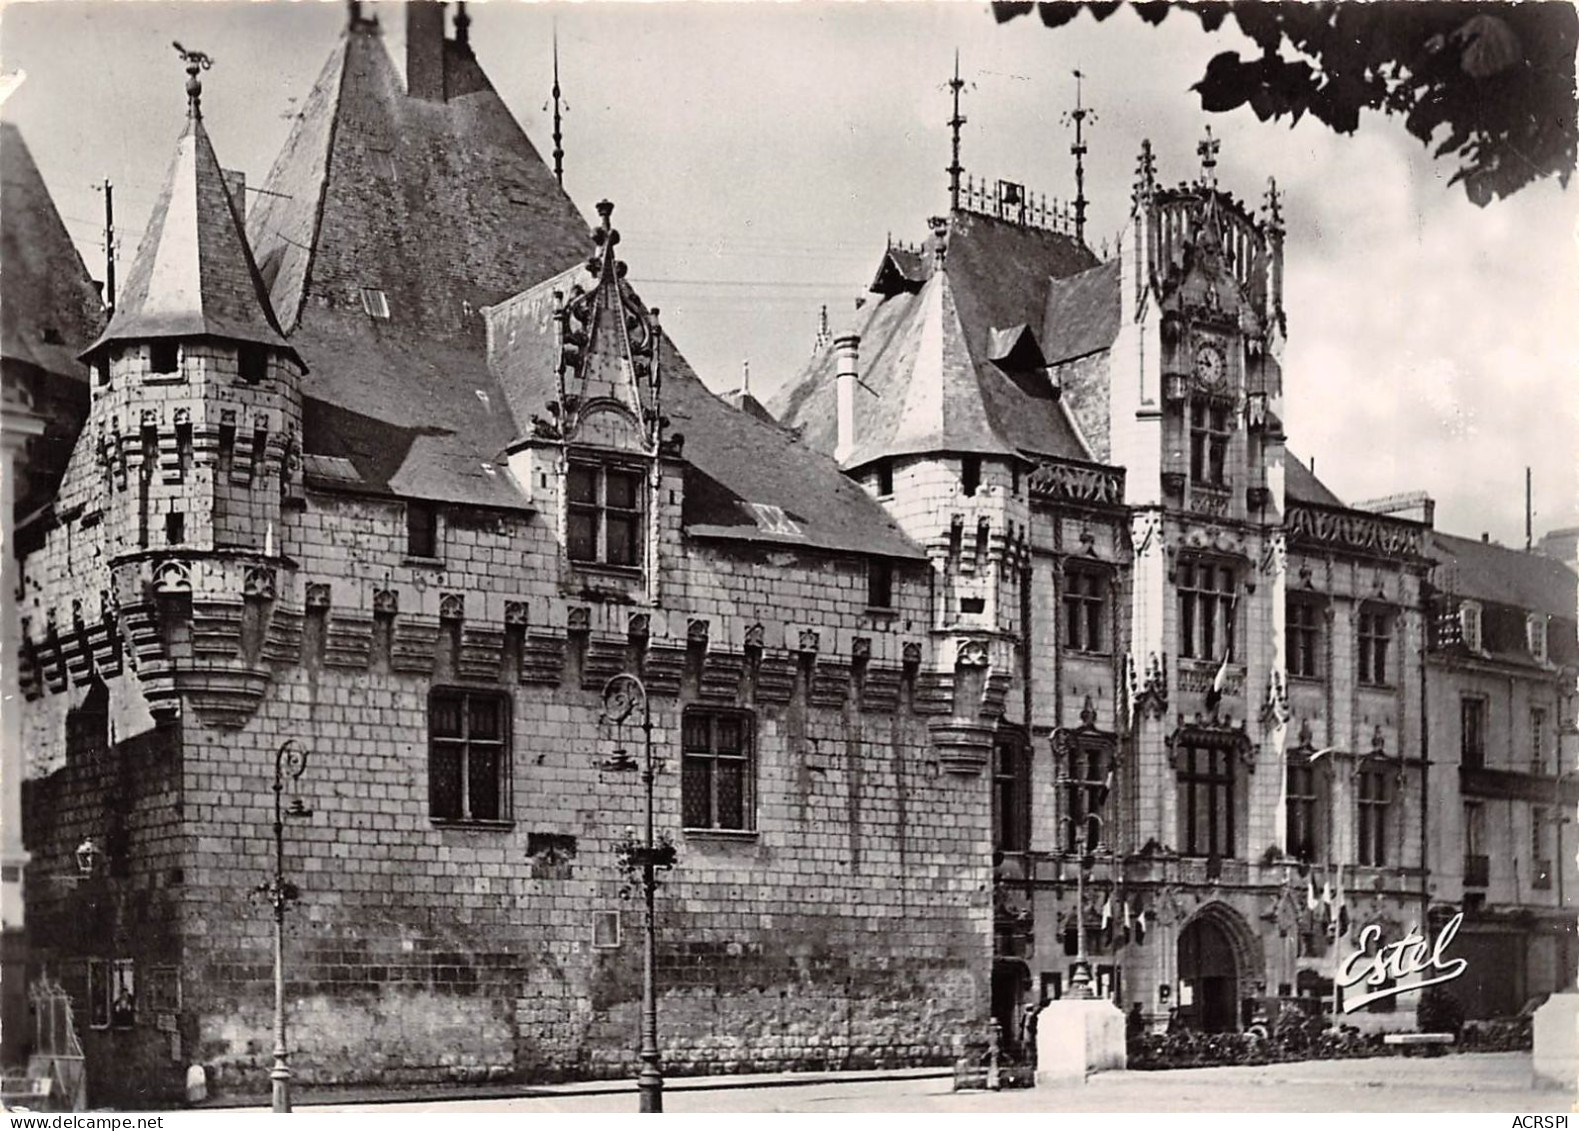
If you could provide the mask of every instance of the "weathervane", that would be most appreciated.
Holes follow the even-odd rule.
[[[189,117],[201,118],[200,104],[202,85],[198,77],[200,71],[210,69],[213,64],[213,58],[204,52],[186,49],[177,41],[173,41],[173,46],[186,64],[186,71],[189,76],[185,87],[189,100]]]

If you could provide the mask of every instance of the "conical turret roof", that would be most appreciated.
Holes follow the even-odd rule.
[[[282,335],[201,117],[195,110],[188,119],[109,326],[84,356],[91,355],[110,342],[156,338],[207,336],[272,346],[295,353]]]

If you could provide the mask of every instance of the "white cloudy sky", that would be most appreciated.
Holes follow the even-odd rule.
[[[1195,144],[1209,120],[1222,142],[1221,185],[1258,202],[1270,173],[1288,193],[1287,412],[1291,444],[1345,500],[1425,487],[1438,499],[1438,527],[1522,544],[1524,466],[1534,467],[1536,531],[1579,523],[1578,187],[1537,186],[1483,210],[1472,207],[1397,122],[1368,118],[1354,137],[1337,137],[1315,123],[1262,125],[1247,113],[1205,116],[1188,88],[1213,54],[1238,43],[1232,29],[1210,36],[1182,13],[1151,29],[1126,10],[1098,25],[1088,14],[1055,33],[1031,17],[999,26],[984,6],[970,3],[532,4],[473,3],[473,42],[485,67],[541,152],[549,150],[550,33],[557,21],[566,101],[566,186],[588,216],[599,197],[613,198],[633,279],[701,373],[716,389],[733,388],[749,358],[753,389],[764,396],[806,359],[822,303],[838,317],[870,278],[887,235],[917,241],[946,202],[947,80],[956,47],[967,79],[963,163],[975,175],[1015,180],[1060,199],[1073,194],[1068,132],[1059,118],[1073,99],[1072,69],[1082,68],[1097,115],[1087,173],[1093,241],[1124,226],[1136,151],[1150,137],[1166,183],[1196,175]],[[96,235],[102,205],[91,184],[113,179],[125,261],[133,251],[183,117],[182,73],[171,39],[208,51],[218,62],[205,79],[205,114],[221,160],[259,184],[344,21],[343,3],[76,3],[9,3],[0,14],[0,60],[27,76],[4,110],[22,129],[93,272],[103,270]],[[399,3],[376,3],[397,65],[404,50]]]

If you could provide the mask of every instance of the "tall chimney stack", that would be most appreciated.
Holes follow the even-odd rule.
[[[838,336],[834,341],[837,405],[837,430],[834,457],[842,465],[853,452],[855,440],[855,394],[858,371],[860,335],[852,332]]]
[[[407,92],[410,97],[440,102],[445,100],[444,57],[445,4],[434,0],[406,0],[406,66]]]

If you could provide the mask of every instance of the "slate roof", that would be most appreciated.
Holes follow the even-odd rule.
[[[670,419],[668,435],[683,434],[686,483],[682,520],[688,536],[801,547],[923,561],[924,554],[865,491],[841,473],[830,458],[808,449],[787,429],[733,406],[707,389],[666,335],[660,343],[661,413]],[[545,405],[558,398],[553,291],[568,293],[577,282],[591,290],[592,278],[580,265],[487,311],[493,368],[523,435],[529,434],[531,417],[549,418]],[[780,508],[792,526],[779,523],[756,509],[763,505]],[[643,310],[640,298],[624,284],[624,301]]]
[[[1308,503],[1333,507],[1346,507],[1344,503],[1318,479],[1305,463],[1289,451],[1285,451],[1285,494],[1288,501]]]
[[[19,129],[12,123],[0,123],[0,357],[87,385],[87,367],[76,357],[97,335],[105,319],[101,299],[62,220]]]
[[[444,43],[446,101],[408,98],[375,22],[354,22],[328,59],[265,183],[247,224],[261,269],[288,337],[312,371],[304,411],[305,452],[348,460],[335,486],[457,503],[525,509],[527,502],[503,470],[501,453],[519,431],[487,362],[483,309],[582,260],[589,246],[587,222],[559,186],[468,50],[448,40]],[[382,292],[390,317],[374,318],[364,306],[363,288]]]
[[[919,257],[891,248],[886,251],[872,288],[882,297],[859,312],[854,328],[861,336],[855,446],[844,466],[853,468],[889,456],[941,452],[1091,458],[1041,366],[1021,363],[1047,351],[1041,340],[1048,282],[1096,267],[1092,253],[1068,236],[959,210],[952,215],[943,271],[928,266],[918,288],[912,277],[934,260],[935,238]],[[831,345],[815,355],[805,371],[775,395],[769,407],[818,451],[833,452],[836,440],[834,353]],[[901,269],[908,286],[893,285]]]
[[[288,349],[272,310],[201,116],[190,114],[107,329],[84,354],[92,354],[112,341],[170,337],[213,336]]]
[[[1049,285],[1042,327],[1041,347],[1048,364],[1054,365],[1111,348],[1119,330],[1120,312],[1120,263],[1115,259],[1066,278],[1052,280]]]
[[[1572,621],[1576,616],[1576,595],[1579,579],[1566,565],[1549,557],[1435,531],[1429,534],[1429,555],[1438,562],[1431,579],[1438,588],[1454,595],[1496,604],[1511,605]]]

